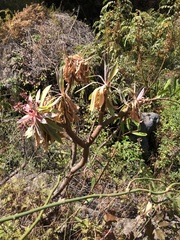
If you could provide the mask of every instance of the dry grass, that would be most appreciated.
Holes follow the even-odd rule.
[[[6,22],[0,26],[0,52],[2,57],[0,61],[0,74],[2,82],[6,85],[8,85],[8,79],[14,79],[18,81],[18,85],[21,85],[21,82],[31,85],[40,85],[43,79],[47,83],[56,83],[55,69],[59,67],[61,61],[63,60],[64,56],[75,53],[77,46],[85,45],[93,41],[94,37],[89,27],[85,23],[78,21],[75,16],[70,16],[69,14],[56,11],[57,12],[49,12],[43,7],[37,4],[34,4],[23,9],[23,11],[16,14],[13,19]]]
[[[47,16],[47,10],[42,6],[38,4],[33,4],[29,6],[28,6],[21,11],[16,13],[13,18],[7,21],[3,24],[1,26],[1,30],[0,37],[1,41],[5,42],[9,40],[10,39],[18,39],[22,38],[26,31],[29,27],[35,24],[39,24],[43,22]]]

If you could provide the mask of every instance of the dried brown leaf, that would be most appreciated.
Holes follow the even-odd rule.
[[[76,55],[70,56],[65,59],[65,64],[64,68],[63,75],[65,79],[65,81],[71,84],[73,84],[75,80],[78,83],[86,84],[88,83],[89,67],[89,66],[86,60],[85,60],[78,54]]]

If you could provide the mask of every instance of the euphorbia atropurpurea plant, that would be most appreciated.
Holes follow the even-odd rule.
[[[87,163],[89,155],[89,149],[99,135],[101,130],[105,128],[116,119],[123,121],[130,119],[136,122],[141,122],[140,108],[143,104],[152,100],[152,99],[144,99],[144,87],[139,94],[136,94],[135,90],[130,90],[130,96],[129,100],[124,98],[124,102],[119,106],[113,106],[113,102],[111,98],[112,94],[112,91],[116,92],[112,85],[113,79],[118,72],[118,66],[116,63],[112,68],[108,68],[104,60],[104,78],[100,76],[99,86],[91,93],[90,98],[91,100],[89,109],[92,114],[97,113],[98,117],[86,139],[82,138],[76,133],[75,128],[79,121],[78,116],[79,106],[75,103],[73,101],[69,95],[69,92],[73,84],[80,84],[85,85],[83,88],[89,85],[89,67],[88,60],[83,59],[80,55],[74,55],[66,58],[65,63],[61,77],[57,77],[59,88],[59,93],[55,96],[51,94],[51,86],[47,86],[42,92],[38,91],[34,99],[30,95],[27,99],[27,103],[21,106],[21,110],[25,115],[18,122],[20,126],[26,129],[25,134],[27,138],[34,136],[36,145],[44,144],[45,150],[53,141],[57,141],[63,144],[63,138],[68,138],[74,144],[78,145],[83,149],[82,158],[78,161],[73,161],[69,172],[62,182],[58,190],[58,194],[63,191],[75,173]],[[63,84],[65,80],[67,84]]]

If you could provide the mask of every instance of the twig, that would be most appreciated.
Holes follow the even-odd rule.
[[[111,158],[109,158],[108,162],[107,162],[99,176],[94,185],[90,191],[91,193],[100,180],[102,176],[106,170],[115,153],[116,150],[115,147],[111,155]]]
[[[39,214],[35,221],[33,223],[30,227],[27,227],[27,229],[23,235],[19,240],[22,240],[26,238],[36,225],[40,220],[45,209],[42,209]],[[48,203],[53,193],[58,186],[60,181],[60,176],[59,176],[56,184],[50,193],[48,197],[45,202],[44,206],[46,206]]]
[[[149,181],[154,181],[163,183],[165,186],[165,181],[164,183],[161,179],[147,178],[149,177],[145,177],[141,178],[135,178],[130,181],[126,189],[127,189],[128,192],[130,188],[130,186],[131,184],[136,181],[148,180]]]
[[[49,203],[51,204],[44,205],[40,207],[27,211],[17,214],[4,217],[0,219],[0,223],[2,223],[11,220],[15,220],[22,217],[26,216],[35,212],[36,212],[50,208],[62,205],[69,203],[86,200],[88,199],[99,198],[111,197],[115,197],[132,194],[133,193],[137,193],[139,192],[144,193],[148,193],[152,195],[162,195],[171,191],[173,192],[172,188],[179,185],[180,187],[180,183],[173,183],[167,187],[164,191],[153,191],[149,189],[145,189],[141,188],[133,189],[129,191],[118,192],[109,194],[96,194],[88,195],[70,199],[63,200],[59,202]]]
[[[27,161],[25,161],[22,165],[10,174],[0,182],[0,187],[5,184],[8,180],[18,173],[20,170],[24,169],[27,164]]]

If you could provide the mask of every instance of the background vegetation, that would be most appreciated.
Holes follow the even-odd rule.
[[[0,229],[0,239],[179,239],[180,234],[179,223],[179,215],[180,201],[178,187],[179,178],[180,152],[179,142],[180,134],[179,119],[180,109],[179,105],[180,89],[179,81],[180,73],[180,6],[178,1],[162,0],[156,8],[138,9],[128,0],[118,1],[104,1],[99,19],[94,25],[92,29],[82,22],[77,21],[77,16],[64,13],[59,9],[53,10],[48,9],[41,5],[33,4],[27,7],[21,12],[13,14],[5,9],[0,24],[0,51],[1,55],[0,66],[0,181],[0,214],[2,222]],[[54,95],[59,89],[57,82],[59,71],[64,64],[65,57],[79,52],[84,59],[88,59],[90,80],[90,84],[85,89],[81,82],[71,87],[69,95],[79,106],[79,121],[77,125],[73,123],[72,127],[82,139],[86,139],[87,134],[91,133],[98,116],[98,111],[90,115],[89,108],[90,101],[89,96],[104,80],[108,70],[118,65],[118,72],[114,74],[110,91],[110,95],[114,106],[121,106],[131,101],[135,93],[144,88],[146,98],[152,99],[156,96],[156,101],[149,101],[141,107],[141,111],[159,113],[160,121],[156,134],[155,143],[148,159],[144,159],[139,142],[131,142],[123,129],[122,121],[115,121],[100,132],[90,149],[88,162],[83,168],[76,172],[64,191],[60,193],[58,188],[71,167],[73,146],[70,140],[63,140],[63,145],[56,141],[51,144],[45,152],[43,146],[36,147],[34,139],[24,137],[24,131],[17,127],[17,122],[23,115],[15,110],[25,103],[29,94],[35,97],[37,91],[51,84]],[[31,210],[49,203],[60,202],[65,199],[79,198],[91,194],[101,194],[120,193],[126,192],[121,196],[98,198],[88,197],[79,202],[77,199],[72,203],[53,207],[16,218],[12,221],[2,221],[3,217]],[[77,146],[76,159],[77,163],[82,155],[82,149]],[[117,133],[114,129],[120,129],[120,141],[115,141]],[[134,189],[147,189],[148,194],[142,191],[127,193]],[[113,112],[105,112],[105,119],[110,116]]]

